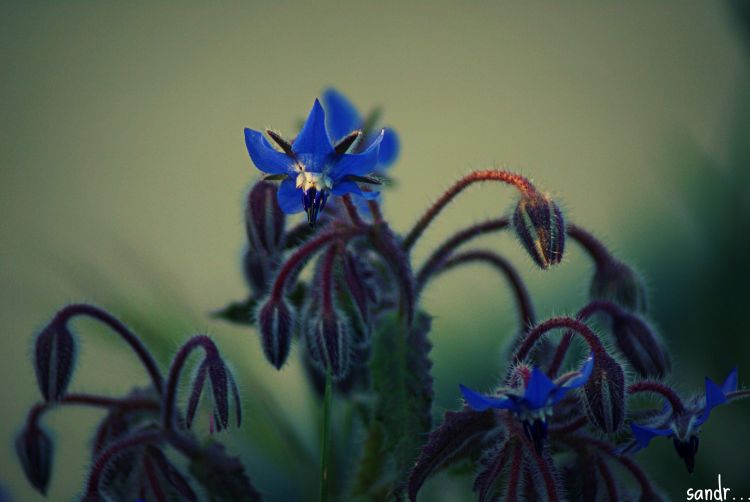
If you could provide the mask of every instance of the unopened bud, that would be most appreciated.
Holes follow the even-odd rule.
[[[260,181],[248,192],[246,210],[246,230],[250,249],[254,251],[261,251],[271,255],[277,253],[283,245],[285,222],[285,215],[278,204],[276,195],[277,187],[272,183]]]
[[[16,439],[15,445],[16,451],[22,467],[27,479],[36,490],[45,496],[51,475],[51,469],[53,453],[53,443],[49,436],[36,424],[29,424]]]
[[[346,377],[349,371],[350,361],[350,331],[342,317],[333,312],[312,319],[308,324],[306,332],[306,341],[311,359],[314,365],[323,372],[330,371],[334,381],[338,381]]]
[[[552,265],[559,263],[562,259],[565,241],[565,225],[561,211],[548,195],[544,195],[537,193],[530,193],[522,197],[519,201],[513,216],[513,224],[517,235],[524,247],[538,266],[543,269],[547,269]]]
[[[623,424],[625,407],[625,377],[623,369],[617,361],[607,354],[603,353],[596,356],[594,360],[594,367],[590,377],[584,386],[583,396],[589,420],[597,427],[606,433],[612,433],[618,430]]]
[[[662,378],[671,370],[671,360],[668,352],[656,332],[643,320],[636,315],[626,314],[613,319],[613,333],[619,350],[638,374],[643,377]]]
[[[60,321],[55,318],[38,335],[35,346],[34,362],[38,385],[43,396],[47,402],[56,401],[63,397],[70,382],[73,370],[76,350],[75,340],[66,323]]]
[[[633,312],[644,312],[647,308],[647,292],[645,284],[640,275],[627,265],[614,259],[610,259],[598,264],[591,283],[590,292],[591,298],[595,300],[604,300],[611,301]]]
[[[256,316],[261,337],[262,348],[267,359],[275,368],[280,369],[288,357],[291,345],[294,324],[293,311],[286,301],[271,298],[261,306]]]

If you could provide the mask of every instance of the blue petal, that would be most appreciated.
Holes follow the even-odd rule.
[[[323,94],[323,100],[327,115],[326,125],[334,142],[337,142],[353,131],[361,128],[363,124],[361,119],[356,109],[348,99],[335,89],[329,88]]]
[[[710,378],[706,377],[705,382],[705,401],[706,399],[705,407],[701,416],[696,421],[696,426],[702,425],[709,417],[712,410],[717,406],[725,403],[728,400],[722,391]]]
[[[534,367],[526,387],[524,394],[524,399],[528,408],[533,409],[538,409],[544,407],[547,403],[551,393],[558,387],[540,370],[536,367]]]
[[[285,154],[274,149],[261,132],[245,128],[245,140],[248,152],[253,162],[258,169],[269,174],[281,174],[290,172],[293,168],[293,160]]]
[[[398,136],[393,129],[387,128],[384,131],[384,135],[380,146],[378,166],[384,168],[386,168],[393,164],[397,158],[400,150],[400,145]]]
[[[738,382],[737,367],[735,367],[730,373],[727,377],[722,385],[721,390],[725,395],[729,393],[737,390],[738,386]]]
[[[285,179],[280,185],[277,194],[278,203],[283,212],[289,214],[297,213],[303,211],[302,190],[296,187],[296,181],[292,179]]]
[[[508,398],[493,398],[482,395],[462,385],[459,386],[464,398],[469,406],[476,411],[484,411],[490,408],[501,409],[507,409],[512,408],[514,404]]]
[[[350,193],[357,195],[367,200],[375,200],[379,196],[379,192],[375,191],[362,191],[356,182],[347,181],[345,182],[340,182],[334,185],[331,191],[334,195],[341,196]]]
[[[659,429],[642,426],[635,423],[631,423],[631,428],[633,435],[637,442],[640,449],[646,448],[654,437],[660,436],[665,437],[672,435],[671,429]]]
[[[584,363],[585,364],[581,367],[579,375],[575,377],[562,386],[567,389],[573,389],[581,386],[585,384],[589,379],[593,369],[594,363],[594,357],[592,352]]]
[[[579,387],[585,384],[589,379],[593,369],[594,363],[593,354],[592,352],[586,360],[580,370],[578,375],[570,380],[562,386],[555,389],[550,396],[550,404],[555,404],[564,398],[568,391]]]
[[[332,168],[329,175],[334,182],[347,175],[356,175],[361,176],[369,174],[374,170],[378,162],[379,148],[381,142],[383,138],[382,130],[376,139],[364,152],[357,154],[343,154]]]
[[[296,153],[313,153],[324,156],[329,155],[333,150],[325,125],[325,113],[319,101],[316,99],[308,117],[300,132],[292,143],[292,150]]]

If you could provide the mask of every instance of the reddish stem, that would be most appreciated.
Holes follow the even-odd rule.
[[[380,207],[377,201],[373,200],[368,200],[367,202],[369,210],[373,219],[373,221],[376,225],[382,223],[384,220]]]
[[[271,290],[271,300],[276,302],[281,301],[285,290],[286,282],[295,269],[307,258],[319,250],[325,244],[334,239],[340,239],[345,240],[366,232],[368,228],[360,227],[347,227],[329,231],[316,236],[295,251],[282,265],[277,275]]]
[[[598,337],[587,325],[580,321],[569,317],[555,317],[543,322],[531,330],[524,339],[517,351],[514,360],[520,361],[524,360],[535,343],[545,334],[551,330],[559,328],[567,328],[582,337],[589,346],[594,355],[595,360],[607,355],[606,350]]]
[[[84,499],[88,501],[98,501],[100,498],[98,493],[100,480],[109,462],[117,455],[129,449],[142,445],[160,441],[162,434],[160,431],[149,431],[125,437],[110,444],[94,461],[88,478],[86,494]]]
[[[335,260],[340,250],[339,247],[334,244],[326,250],[323,260],[321,272],[321,287],[322,303],[321,308],[323,315],[333,315],[333,281],[333,271]]]
[[[475,250],[466,252],[459,253],[446,260],[438,270],[433,274],[433,278],[458,266],[473,262],[484,262],[490,264],[502,273],[511,285],[515,297],[521,325],[521,331],[525,332],[532,326],[536,324],[534,309],[530,296],[519,274],[510,262],[501,256],[489,250]]]
[[[581,245],[595,262],[598,267],[613,259],[611,254],[603,243],[593,236],[593,235],[582,228],[574,224],[567,224],[567,234]]]
[[[509,224],[508,218],[503,217],[501,218],[488,220],[484,222],[470,226],[456,233],[435,250],[422,266],[417,274],[417,281],[418,289],[421,290],[428,281],[430,277],[439,267],[448,255],[461,245],[466,243],[475,238],[487,233],[507,228]]]
[[[76,316],[86,316],[97,320],[105,324],[118,334],[129,345],[139,358],[149,374],[153,383],[157,393],[162,394],[163,390],[163,378],[156,362],[138,337],[124,325],[121,321],[102,309],[93,305],[80,303],[81,304],[71,304],[61,309],[55,316],[52,322],[58,322],[64,325],[71,319]]]
[[[438,200],[431,206],[414,226],[402,243],[402,247],[404,251],[409,252],[415,243],[433,220],[456,196],[469,186],[477,182],[486,181],[497,181],[512,185],[518,189],[522,195],[527,195],[536,193],[536,189],[529,180],[521,175],[502,170],[482,170],[470,173],[458,180],[455,184],[442,194]]]
[[[149,409],[158,410],[160,405],[157,401],[151,399],[139,398],[111,398],[103,396],[84,394],[67,394],[58,401],[54,403],[41,402],[34,405],[30,410],[27,419],[27,423],[35,426],[43,414],[57,405],[75,405],[88,406],[102,408],[143,409]]]
[[[353,202],[350,194],[345,194],[342,198],[343,203],[346,210],[352,223],[356,226],[364,226],[365,223],[360,216],[357,208]]]
[[[595,312],[606,312],[613,318],[624,314],[623,310],[615,304],[602,300],[597,300],[591,302],[578,312],[575,318],[581,321],[587,321]],[[553,377],[559,370],[572,341],[573,332],[567,331],[563,336],[557,348],[554,356],[549,368],[548,374]]]
[[[627,389],[627,393],[632,394],[646,392],[659,394],[669,402],[675,414],[679,414],[685,412],[684,404],[677,394],[670,388],[665,385],[658,382],[650,381],[642,381],[631,384]]]
[[[620,501],[616,485],[613,474],[606,463],[603,458],[599,457],[597,459],[597,465],[600,473],[604,481],[608,496],[607,500],[611,502],[616,502]]]

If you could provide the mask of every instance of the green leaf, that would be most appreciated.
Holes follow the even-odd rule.
[[[257,300],[251,297],[243,301],[231,303],[222,309],[212,313],[212,316],[218,318],[240,325],[250,326],[254,325],[255,321],[254,317],[257,304]]]
[[[388,495],[401,498],[410,472],[431,427],[431,407],[433,398],[431,364],[428,356],[431,346],[427,338],[431,323],[430,317],[420,311],[410,329],[395,313],[379,321],[373,343],[372,375],[376,401],[373,417],[364,448],[354,491],[355,495],[372,497],[386,486]]]
[[[239,459],[226,453],[223,446],[219,443],[212,443],[192,457],[189,469],[193,477],[202,484],[211,500],[222,501],[244,501],[253,502],[261,500],[261,496],[252,484]]]

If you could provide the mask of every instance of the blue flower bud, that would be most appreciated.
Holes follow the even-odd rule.
[[[656,332],[642,319],[634,315],[627,314],[613,318],[613,332],[617,346],[623,355],[638,374],[645,378],[650,377],[661,378],[668,374],[671,368],[671,360],[668,352]]]
[[[292,309],[288,303],[282,299],[277,300],[272,297],[262,305],[256,315],[258,326],[260,331],[262,347],[267,360],[278,369],[282,367],[288,357],[291,345],[294,325],[294,318]]]
[[[590,297],[595,300],[599,299],[613,302],[628,310],[635,312],[645,312],[647,308],[647,290],[642,277],[629,266],[614,259],[609,259],[598,263],[590,287]]]
[[[615,432],[623,425],[625,410],[625,375],[622,367],[613,357],[603,353],[595,358],[593,370],[590,377],[584,386],[583,398],[589,419],[594,425],[603,431],[609,433]]]
[[[518,203],[513,216],[513,225],[517,235],[523,246],[538,266],[542,269],[546,269],[562,260],[565,241],[565,225],[561,211],[548,195],[544,195],[537,193],[529,193],[521,198]]]
[[[284,233],[286,216],[279,206],[276,197],[277,187],[271,183],[262,181],[255,184],[248,194],[245,217],[246,229],[250,251],[261,252],[270,255],[276,254],[281,250],[284,243]]]
[[[29,424],[16,439],[15,445],[16,451],[22,467],[27,479],[36,490],[45,496],[51,476],[51,468],[54,449],[52,440],[40,427],[35,424]]]
[[[333,311],[329,314],[323,314],[309,321],[306,332],[306,341],[311,361],[322,372],[330,371],[334,381],[339,381],[346,377],[349,371],[350,363],[350,329],[342,317]]]
[[[37,383],[46,402],[56,401],[63,397],[69,385],[74,367],[76,349],[75,340],[66,323],[61,322],[56,317],[40,332],[36,340],[34,355],[34,359]]]

